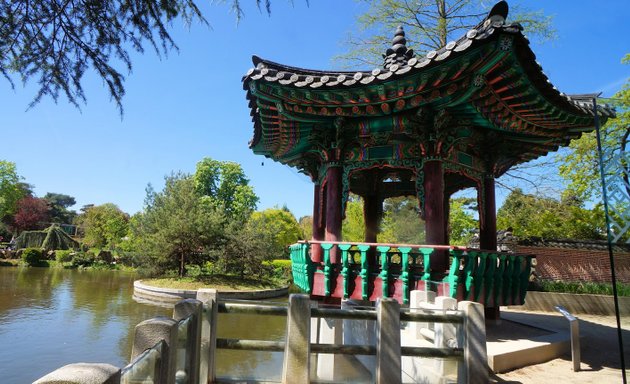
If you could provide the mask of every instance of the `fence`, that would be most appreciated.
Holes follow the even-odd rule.
[[[307,295],[291,295],[287,305],[252,302],[219,302],[215,290],[200,290],[196,299],[184,299],[175,306],[173,318],[157,317],[136,325],[131,363],[122,369],[106,364],[70,364],[48,374],[34,382],[38,384],[67,383],[115,384],[150,383],[164,384],[185,383],[220,383],[222,379],[215,376],[216,349],[231,349],[284,352],[282,383],[308,383],[319,379],[312,374],[311,363],[325,363],[325,356],[373,356],[374,366],[370,381],[378,383],[393,383],[407,381],[403,376],[406,365],[414,371],[414,359],[438,358],[442,361],[457,361],[457,383],[485,383],[488,379],[485,344],[485,328],[482,305],[470,302],[460,302],[456,311],[453,299],[449,308],[424,304],[401,310],[399,303],[393,299],[381,299],[374,308],[348,309],[316,307]],[[286,341],[227,339],[217,337],[217,321],[219,313],[245,313],[274,316],[287,316]],[[349,322],[371,322],[374,326],[374,343],[322,343],[315,334],[311,336],[312,326],[322,319]],[[400,337],[411,333],[431,342],[422,345],[402,345]],[[414,300],[431,293],[415,291],[411,294]],[[346,327],[344,331],[345,336],[350,336],[354,327]]]
[[[524,304],[532,263],[532,255],[443,246],[363,243],[333,242],[300,242],[290,246],[294,283],[303,290],[315,296],[357,299],[374,301],[381,297],[392,297],[404,304],[408,304],[411,290],[427,290],[431,284],[435,285],[439,294],[462,300],[470,300],[481,303],[488,307],[496,307],[504,305],[520,305]],[[433,252],[449,252],[451,261],[448,274],[438,281],[432,281],[430,259]],[[323,256],[321,263],[311,260],[312,247],[321,247]],[[339,259],[332,260],[333,251],[338,251]]]

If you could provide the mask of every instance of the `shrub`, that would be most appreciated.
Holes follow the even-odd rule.
[[[600,283],[580,281],[563,281],[539,280],[531,283],[530,290],[537,290],[545,292],[573,293],[576,294],[588,294],[613,295],[612,284],[608,283]],[[630,296],[630,285],[617,282],[617,292],[619,296]]]
[[[56,250],[55,253],[55,258],[57,262],[61,263],[68,262],[72,261],[73,256],[73,251],[69,250]]]
[[[23,250],[21,257],[24,262],[29,266],[37,266],[42,264],[42,250],[37,248],[27,248]]]
[[[93,253],[89,252],[78,252],[73,256],[72,261],[72,265],[75,267],[87,267],[92,265],[95,261],[95,256]]]

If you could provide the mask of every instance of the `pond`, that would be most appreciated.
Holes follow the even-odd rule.
[[[121,367],[128,363],[135,324],[155,316],[171,316],[172,309],[137,302],[132,299],[134,274],[116,271],[90,271],[38,268],[0,267],[0,381],[4,383],[25,383],[30,382],[66,364],[78,362],[99,362],[112,364]],[[236,371],[238,378],[265,377],[275,380],[279,379],[282,364],[282,353],[255,353],[239,351],[219,351],[217,358],[217,374],[223,377],[233,375]],[[246,315],[239,316],[231,315],[229,321],[220,321],[224,315],[219,315],[219,337],[276,340],[284,338],[285,320],[277,317],[253,319]]]

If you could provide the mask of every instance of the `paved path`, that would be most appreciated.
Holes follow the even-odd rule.
[[[614,383],[622,383],[622,378],[615,316],[578,315],[581,338],[581,371],[573,373],[573,366],[570,355],[555,359],[549,362],[519,369],[503,374],[497,374],[492,376],[493,383],[503,383],[542,384],[551,383],[555,384],[568,383],[574,384],[591,383],[603,384]],[[560,315],[555,313],[526,311],[505,310],[511,317],[516,316],[526,319],[528,324],[539,324],[545,328],[568,330],[568,322]],[[627,376],[630,381],[630,322],[630,318],[622,318],[622,328]]]

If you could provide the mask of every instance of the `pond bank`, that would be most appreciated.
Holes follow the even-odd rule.
[[[136,280],[134,283],[134,298],[155,303],[159,305],[170,304],[176,304],[180,299],[191,298],[196,298],[197,290],[178,289],[172,288],[157,287],[146,284],[143,280]],[[249,300],[266,299],[280,297],[288,295],[288,287],[284,287],[275,289],[234,291],[226,290],[219,290],[222,298],[229,299],[245,299]]]

